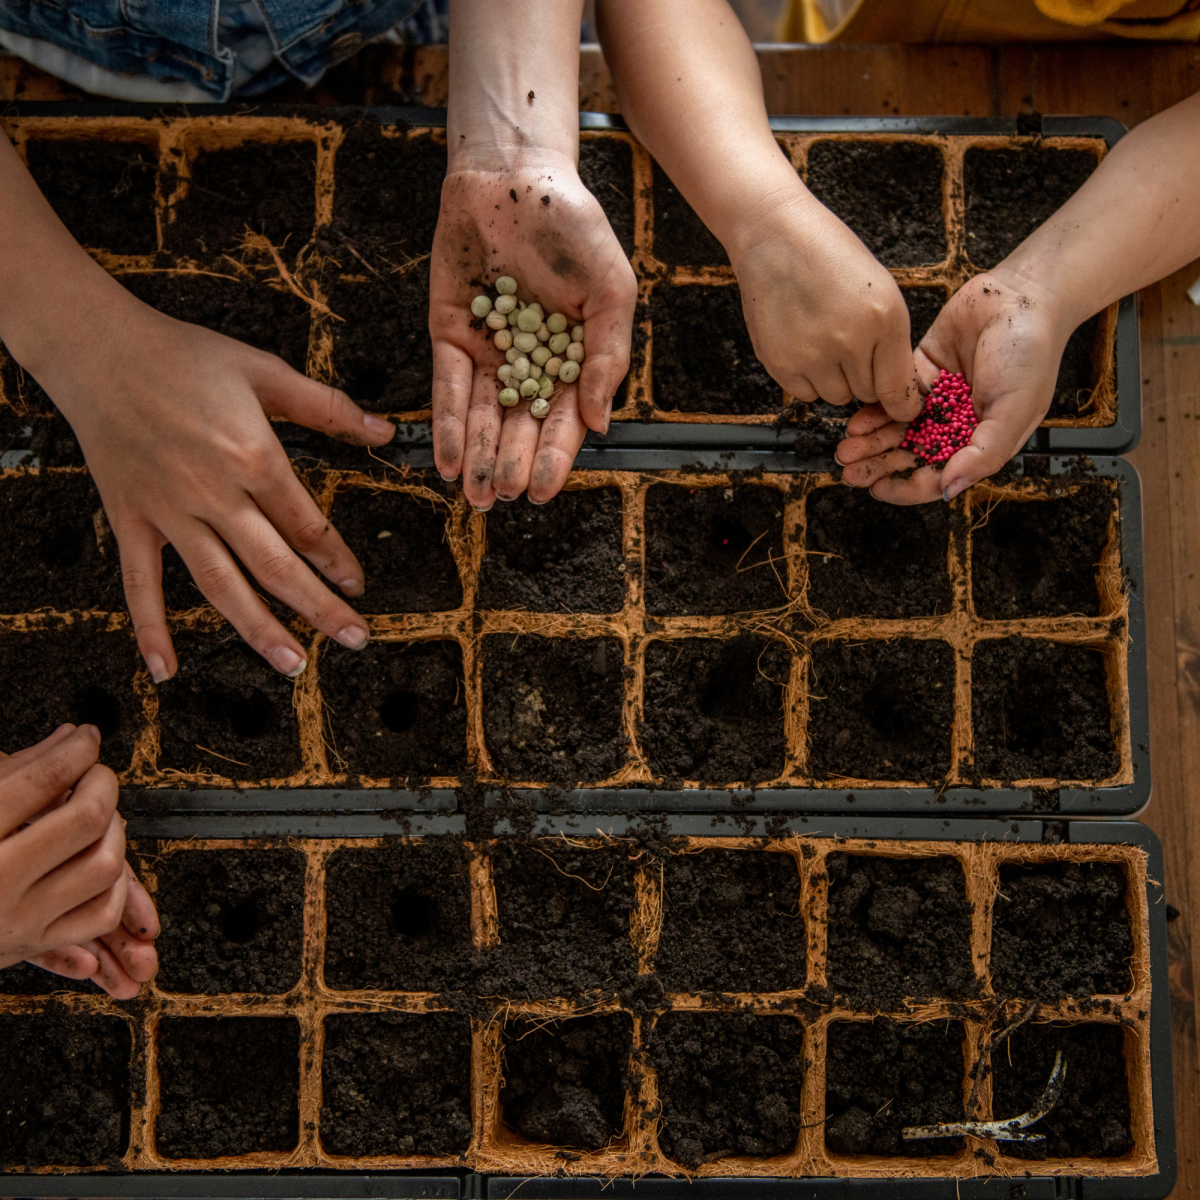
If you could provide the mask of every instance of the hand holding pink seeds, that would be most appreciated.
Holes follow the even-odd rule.
[[[952,374],[942,369],[935,385],[927,396],[922,410],[906,430],[899,447],[912,452],[919,465],[941,466],[969,442],[978,422],[971,399],[971,388],[961,373]]]

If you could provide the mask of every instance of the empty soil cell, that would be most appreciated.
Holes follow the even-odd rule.
[[[261,1152],[288,1152],[297,1146],[299,1131],[299,1087],[300,1023],[288,1018],[239,1017],[197,1018],[162,1018],[158,1028],[158,1062],[161,1108],[156,1125],[156,1146],[163,1157],[179,1159],[214,1158]]]
[[[1099,651],[1086,647],[1015,637],[977,643],[972,656],[972,717],[974,732],[974,769],[979,777],[1011,781],[1039,778],[1087,781],[1108,779],[1121,764],[1115,745],[1104,661]]]
[[[948,254],[942,204],[943,155],[938,147],[907,142],[829,140],[814,143],[808,151],[807,185],[816,198],[844,221],[886,267],[910,267],[941,262]]]
[[[456,774],[466,766],[466,700],[461,649],[456,642],[442,640],[426,642],[376,642],[355,653],[332,642],[323,643],[320,664],[320,685],[325,709],[330,763],[353,775],[409,781]]]
[[[326,1016],[322,1077],[321,1144],[328,1153],[347,1156],[451,1156],[465,1153],[471,1137],[471,1031],[468,1017],[450,1013],[382,1013]]]
[[[654,257],[669,267],[696,267],[729,265],[730,260],[720,241],[713,235],[660,166],[654,162],[652,193],[654,212]]]
[[[499,918],[500,945],[489,952],[477,984],[479,994],[536,998],[599,991],[609,994],[629,984],[636,975],[636,963],[630,940],[630,915],[634,899],[634,865],[625,848],[582,848],[548,838],[528,843],[510,842],[494,845],[491,854]]]
[[[510,1129],[535,1144],[596,1151],[622,1133],[627,1080],[632,1044],[632,1019],[625,1013],[554,1022],[513,1020],[506,1024],[503,1055],[502,1118]]]
[[[282,848],[262,850],[179,851],[154,860],[152,866],[157,879],[156,902],[163,928],[156,945],[160,962],[156,985],[166,992],[212,995],[234,993],[283,994],[300,982],[302,952],[305,864],[303,854]]]
[[[53,1011],[35,1015],[0,1015],[0,1168],[64,1166],[94,1166],[120,1170],[120,1158],[129,1146],[132,1038],[129,1026],[122,1019]]]
[[[74,980],[57,975],[28,963],[22,962],[0,971],[0,995],[41,996],[63,992],[86,993],[95,993],[100,989],[89,980]]]
[[[748,635],[725,641],[706,639],[652,643],[646,648],[644,718],[640,726],[641,741],[653,774],[676,780],[702,780],[711,784],[739,782],[759,783],[782,774],[786,748],[784,725],[785,689],[790,673],[790,656],[784,646],[768,639]]]
[[[904,999],[966,998],[979,992],[970,951],[971,907],[967,900],[961,863],[951,857],[900,859],[832,853],[826,860],[828,886],[827,984],[835,994],[846,997],[856,1008],[895,1010]]]
[[[865,489],[846,487],[826,487],[815,490],[806,498],[808,605],[832,619],[860,616],[899,618],[935,615],[950,612],[952,597],[948,560],[951,517],[947,505],[883,506]]]
[[[654,968],[668,993],[733,992],[771,992],[802,988],[806,980],[806,928],[800,909],[800,880],[795,859],[790,854],[713,849],[703,853],[672,856],[666,860],[663,873],[663,921]]]
[[[1117,1024],[1029,1025],[1012,1032],[1008,1040],[1011,1051],[993,1053],[993,1112],[997,1118],[1011,1118],[1028,1111],[1043,1093],[1051,1076],[1057,1052],[1062,1051],[1067,1071],[1059,1103],[1031,1130],[1044,1135],[1043,1143],[999,1142],[1001,1154],[1020,1159],[1087,1158],[1117,1158],[1133,1148],[1123,1029]]]
[[[484,637],[481,674],[484,734],[494,768],[511,781],[547,781],[564,785],[602,780],[623,765],[627,749],[622,731],[623,683],[624,669],[621,643],[612,638],[574,639],[507,634]]]
[[[999,887],[994,907],[991,950],[991,972],[997,996],[1052,1001],[1065,997],[1124,994],[1133,986],[1129,963],[1134,953],[1123,868],[1113,863],[1046,863],[1035,866],[1000,865]]]
[[[983,270],[996,266],[1077,191],[1099,164],[1095,153],[1077,149],[1056,149],[1038,145],[1016,147],[995,149],[977,147],[967,150],[964,161],[965,215],[966,246],[971,262]]]
[[[0,705],[0,750],[11,753],[40,741],[65,722],[96,725],[101,734],[100,762],[119,772],[129,768],[134,745],[145,724],[141,702],[132,685],[141,662],[134,639],[128,631],[105,632],[86,620],[59,630],[0,634],[0,678],[6,683]]]
[[[654,404],[659,410],[729,415],[778,414],[782,405],[782,392],[756,356],[742,310],[741,292],[736,284],[716,286],[663,284],[655,288],[648,307],[652,325],[652,380]]]
[[[472,966],[471,905],[468,869],[469,853],[454,839],[428,839],[412,844],[390,839],[376,849],[340,849],[328,860],[326,882],[327,925],[324,976],[327,987],[348,991],[370,989],[441,992],[468,988]]]
[[[815,778],[842,777],[933,783],[944,777],[950,768],[950,744],[954,705],[954,650],[943,642],[899,639],[885,643],[817,642],[812,649],[809,704],[810,772]]]
[[[799,1132],[800,1098],[805,1066],[803,1033],[800,1024],[789,1017],[716,1014],[671,1013],[659,1019],[649,1035],[647,1059],[657,1074],[659,1099],[662,1107],[658,1141],[666,1157],[691,1169],[732,1156],[766,1158],[792,1152]]]
[[[869,1155],[889,1157],[929,1157],[955,1154],[962,1148],[962,1138],[902,1139],[901,1130],[906,1127],[962,1120],[964,1075],[963,1026],[958,1022],[940,1021],[923,1024],[909,1024],[880,1020],[866,1023],[835,1022],[827,1028],[825,1113],[825,1146],[835,1155]]]
[[[449,508],[444,505],[406,493],[355,488],[337,494],[329,519],[361,564],[365,578],[365,594],[354,602],[359,611],[375,614],[448,611],[461,607],[463,594],[457,566],[448,542]]]
[[[610,613],[621,609],[625,592],[625,564],[622,557],[622,502],[618,488],[560,492],[551,505],[532,505],[524,496],[509,504],[499,504],[486,516],[486,549],[481,568],[476,607],[483,609],[578,613]]]
[[[89,139],[85,141],[31,138],[27,144],[27,163],[35,182],[74,238],[84,246],[117,255],[152,255],[158,250],[155,205],[157,148],[143,143]]]
[[[192,161],[186,195],[172,207],[163,235],[169,251],[200,260],[237,252],[247,231],[265,236],[290,261],[311,238],[315,222],[316,145],[312,140],[246,144],[236,148],[203,150]]]
[[[1074,615],[1099,616],[1100,598],[1097,581],[1100,562],[1108,542],[1110,521],[1115,507],[1112,490],[1101,485],[1086,485],[1062,498],[1024,501],[1001,501],[973,514],[971,577],[972,598],[976,613],[985,620]]]
[[[231,629],[218,634],[175,633],[174,643],[179,663],[178,675],[157,687],[161,733],[158,767],[190,774],[198,772],[244,780],[279,778],[294,774],[301,765],[299,734],[293,707],[294,683],[273,669]]]
[[[1100,313],[1087,320],[1074,331],[1065,347],[1057,375],[1054,394],[1047,416],[1051,418],[1075,418],[1089,415],[1094,407],[1092,397],[1097,380],[1096,359],[1099,348],[1097,344],[1104,315]]]
[[[645,506],[646,553],[645,582],[646,612],[653,615],[716,615],[772,609],[786,604],[786,569],[783,556],[783,494],[773,489],[750,485],[695,489],[661,484],[648,490]]]
[[[629,143],[619,138],[585,135],[580,137],[579,158],[579,176],[584,185],[598,200],[623,250],[631,257],[634,250],[634,210],[633,151]]]
[[[909,313],[910,325],[910,340],[914,349],[921,341],[946,303],[946,293],[941,287],[908,287],[900,289]]]
[[[45,473],[34,475],[0,477],[0,553],[6,566],[0,592],[0,609],[7,613],[27,613],[39,609],[112,611],[124,608],[118,548],[107,522],[98,492],[87,474]]]

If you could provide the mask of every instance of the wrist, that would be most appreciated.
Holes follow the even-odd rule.
[[[769,251],[782,239],[794,245],[796,231],[811,228],[814,241],[822,237],[821,224],[830,214],[812,195],[788,163],[785,172],[776,172],[757,186],[752,200],[743,194],[731,194],[715,218],[714,232],[723,243],[736,272],[741,262]],[[755,179],[762,180],[761,172]]]
[[[1023,246],[975,281],[1007,290],[1012,303],[1039,313],[1054,331],[1056,336],[1064,346],[1073,330],[1097,310],[1094,301],[1095,289],[1080,288],[1078,278],[1074,279],[1060,269],[1061,265],[1053,255],[1028,253]]]

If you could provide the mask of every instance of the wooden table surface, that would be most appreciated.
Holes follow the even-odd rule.
[[[1198,261],[1140,294],[1144,436],[1130,457],[1141,474],[1143,486],[1153,799],[1141,817],[1163,840],[1166,859],[1165,900],[1180,913],[1169,925],[1179,1181],[1174,1196],[1200,1195],[1200,1078],[1191,951],[1193,931],[1200,937],[1200,438],[1200,310],[1189,302],[1185,290],[1200,274]],[[1200,89],[1200,48],[1190,44],[1089,43],[1076,45],[759,47],[769,112],[784,114],[923,115],[1013,115],[1026,112],[1112,116],[1131,126]],[[325,103],[446,103],[446,59],[444,47],[409,52],[369,49],[355,65],[340,67],[312,92],[286,88],[279,99]],[[79,94],[12,58],[0,57],[0,101],[75,99]],[[581,107],[602,112],[619,109],[599,50],[585,47],[581,59]]]

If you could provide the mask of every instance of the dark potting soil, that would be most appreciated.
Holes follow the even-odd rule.
[[[828,986],[860,1008],[894,1010],[903,999],[964,998],[979,992],[970,951],[971,916],[961,864],[952,857],[901,859],[833,853],[825,861],[829,878],[827,976]]]
[[[1074,331],[1065,347],[1058,371],[1053,399],[1047,414],[1051,418],[1074,418],[1088,414],[1092,409],[1092,398],[1097,374],[1094,365],[1097,343],[1104,314],[1100,313],[1087,320]]]
[[[1053,1001],[1060,998],[1126,993],[1133,984],[1129,966],[1133,950],[1124,871],[1117,863],[1048,863],[1035,866],[1002,865],[993,918],[991,961],[993,983],[998,996]]]
[[[34,138],[27,142],[27,163],[35,182],[74,238],[85,246],[118,255],[153,255],[157,249],[155,202],[157,155],[155,147],[136,142],[82,141]]]
[[[119,1158],[127,1149],[130,1130],[130,1068],[132,1045],[130,1027],[120,1018],[47,1011],[38,1015],[0,1015],[0,1168],[60,1166],[102,1166],[119,1170]]]
[[[972,662],[972,717],[974,729],[974,764],[979,776],[1007,781],[1047,777],[1059,780],[1099,780],[1111,776],[1121,765],[1113,736],[1104,660],[1098,651],[1085,647],[1015,637],[976,644]]]
[[[293,710],[294,683],[277,672],[230,629],[218,634],[175,633],[174,642],[179,664],[178,675],[157,687],[161,728],[159,767],[190,773],[199,771],[246,780],[286,777],[301,768],[299,736]]]
[[[662,168],[655,162],[653,166],[653,183],[654,233],[653,256],[668,267],[690,266],[695,267],[729,265],[730,260],[720,241],[711,233]],[[659,407],[667,407],[660,402]]]
[[[580,137],[579,158],[579,176],[584,185],[598,200],[623,250],[631,257],[634,250],[634,203],[633,152],[629,143],[621,138],[603,135],[584,135]]]
[[[69,422],[58,411],[36,381],[5,356],[0,355],[0,390],[13,406],[0,402],[0,454],[28,452],[15,465],[48,467],[83,466],[85,459]]]
[[[453,775],[466,766],[466,711],[461,648],[453,641],[440,640],[427,642],[376,642],[355,653],[328,640],[321,648],[320,676],[332,761],[341,760],[347,772],[375,778],[409,779]]]
[[[468,988],[472,966],[471,907],[467,852],[457,840],[436,838],[411,844],[389,839],[376,849],[339,849],[328,861],[326,889],[327,929],[324,974],[326,985],[339,990],[379,989],[440,992]]]
[[[0,554],[6,566],[0,588],[0,609],[7,613],[26,613],[42,608],[114,611],[123,607],[119,552],[94,485],[86,473],[0,477]]]
[[[914,349],[926,334],[946,302],[946,294],[944,289],[939,287],[907,287],[900,289],[909,313],[911,343]]]
[[[1119,1157],[1132,1149],[1131,1119],[1122,1027],[1111,1024],[1088,1024],[1068,1026],[1031,1024],[1015,1031],[1008,1040],[1011,1052],[993,1052],[993,1111],[998,1118],[1008,1118],[1027,1112],[1042,1094],[1051,1076],[1057,1052],[1061,1050],[1066,1064],[1066,1076],[1060,1101],[1031,1131],[1043,1134],[1046,1141],[1036,1143],[999,1142],[1002,1154],[1022,1159]]]
[[[1017,148],[993,149],[977,147],[967,150],[964,161],[965,223],[968,254],[973,264],[985,270],[995,266],[1046,220],[1085,182],[1099,163],[1095,155],[1087,151],[1030,145]]]
[[[514,1020],[506,1024],[501,1098],[503,1119],[509,1127],[533,1143],[597,1151],[622,1132],[627,1078],[632,1044],[632,1020],[626,1013],[555,1022]]]
[[[305,865],[303,854],[286,849],[256,850],[182,851],[160,858],[154,865],[158,886],[155,898],[163,929],[156,944],[160,962],[156,985],[165,991],[192,994],[255,993],[275,996],[288,991],[301,979]]]
[[[129,631],[104,632],[102,622],[83,621],[59,630],[0,635],[0,677],[5,684],[0,703],[0,750],[10,753],[41,741],[63,723],[94,724],[101,733],[100,761],[119,773],[129,767],[135,742],[144,725],[143,709],[132,685],[141,662],[133,636]]]
[[[667,993],[730,992],[770,992],[802,988],[806,980],[806,927],[800,911],[800,881],[795,860],[790,854],[711,849],[700,854],[674,855],[666,860],[663,878],[663,922],[654,967]]]
[[[202,151],[193,162],[187,196],[171,208],[171,217],[163,233],[169,251],[201,260],[237,251],[247,230],[266,236],[290,261],[312,236],[315,218],[316,143],[307,140],[249,143],[236,148]]]
[[[956,1022],[909,1024],[880,1020],[867,1023],[836,1022],[827,1028],[825,1146],[835,1154],[907,1157],[929,1157],[955,1154],[962,1148],[962,1138],[905,1140],[900,1136],[903,1127],[963,1120],[964,1116],[963,1093],[964,1064],[962,1023]]]
[[[366,1013],[326,1016],[322,1076],[323,1098],[320,1135],[323,1148],[331,1154],[354,1156],[456,1155],[466,1151],[472,1133],[470,1088],[471,1036],[469,1018],[454,1013]]]
[[[535,612],[610,613],[621,609],[625,591],[625,566],[622,554],[622,507],[620,491],[614,487],[562,492],[548,505],[533,505],[524,496],[511,503],[498,505],[486,516],[486,550],[480,575],[476,607],[483,609],[526,610]]]
[[[941,262],[948,254],[942,204],[943,153],[935,146],[901,142],[831,140],[814,143],[808,151],[807,185],[815,197],[846,223],[880,261],[887,267],[908,267]]]
[[[579,639],[502,635],[492,635],[483,640],[482,680],[484,733],[495,770],[512,780],[549,782],[564,785],[597,781],[619,769],[627,753],[622,727],[624,665],[621,644],[614,638]]]
[[[297,1146],[299,1131],[299,1086],[300,1024],[289,1018],[235,1017],[164,1018],[159,1025],[158,1044],[161,1109],[156,1126],[156,1148],[167,1158],[212,1158],[266,1151],[286,1152]]]
[[[943,642],[899,639],[886,643],[819,642],[813,646],[810,673],[810,772],[815,776],[845,776],[871,779],[933,783],[945,776],[950,767],[950,744],[954,705],[954,650]]]
[[[690,489],[672,485],[656,485],[648,491],[645,508],[646,550],[646,612],[655,615],[716,615],[778,608],[786,603],[783,551],[783,496],[776,490],[753,485]]]
[[[658,1141],[667,1157],[689,1168],[735,1155],[767,1157],[789,1153],[794,1147],[799,1131],[800,1098],[805,1066],[803,1030],[797,1021],[787,1017],[675,1012],[659,1018],[647,1040],[647,1058],[657,1074],[662,1114]]]
[[[640,727],[642,743],[654,774],[681,780],[702,780],[712,784],[764,781],[778,776],[783,770],[786,745],[784,733],[784,689],[789,679],[790,655],[780,643],[748,635],[726,641],[707,639],[651,643],[646,649],[645,715]]]
[[[477,985],[480,995],[534,998],[602,990],[606,994],[618,991],[636,977],[636,962],[630,939],[630,914],[634,900],[634,866],[624,847],[585,849],[548,838],[526,844],[502,842],[491,848],[500,930],[500,945],[489,953]]]
[[[947,562],[951,519],[947,505],[882,506],[866,489],[842,486],[821,488],[809,494],[806,501],[807,525],[808,600],[811,607],[834,619],[856,616],[901,618],[949,613],[952,594]]]
[[[0,995],[49,995],[61,992],[84,993],[95,993],[100,989],[89,980],[75,980],[57,975],[28,963],[22,962],[0,971]]]
[[[755,354],[742,309],[741,294],[737,284],[714,286],[663,284],[654,289],[649,305],[653,334],[652,379],[654,404],[661,410],[741,415],[780,412],[783,394]]]
[[[986,619],[1079,615],[1096,616],[1101,612],[1097,581],[1098,566],[1108,541],[1110,519],[1114,510],[1113,492],[1102,485],[1086,485],[1066,496],[1047,500],[998,502],[975,521],[972,536],[972,597],[977,614]]]

